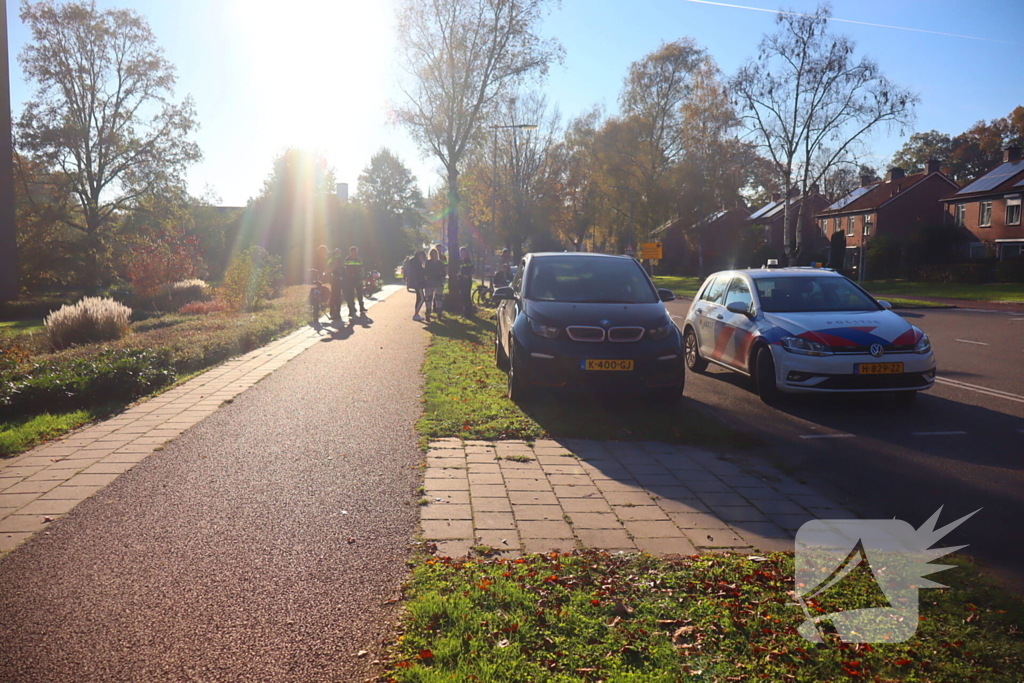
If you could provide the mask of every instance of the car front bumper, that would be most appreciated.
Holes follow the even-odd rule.
[[[524,349],[528,368],[525,379],[533,386],[564,390],[603,393],[630,393],[677,386],[684,380],[685,367],[682,348],[676,334],[661,342],[610,343],[606,342],[592,344],[565,340],[533,340],[529,348]],[[633,370],[585,370],[586,359],[613,360],[633,360]]]
[[[917,391],[930,389],[934,385],[936,365],[933,353],[893,353],[877,358],[867,354],[820,356],[807,356],[788,352],[778,345],[772,345],[772,351],[776,367],[776,377],[779,390],[788,393],[850,393]],[[892,374],[858,374],[854,369],[860,364],[874,364],[878,363],[903,363],[903,372]]]

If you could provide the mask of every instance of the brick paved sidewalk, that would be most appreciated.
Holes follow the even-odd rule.
[[[522,441],[485,442],[444,439],[432,443],[427,458],[421,521],[424,538],[437,543],[439,554],[458,557],[485,545],[507,557],[523,552],[566,551],[582,546],[612,551],[643,551],[658,555],[689,554],[710,551],[792,550],[795,531],[810,518],[853,518],[847,510],[768,466],[741,467],[700,449],[653,443],[538,440],[532,447]]]
[[[0,557],[54,520],[68,513],[79,503],[158,450],[168,442],[329,334],[330,330],[304,327],[268,345],[228,361],[154,398],[144,401],[108,420],[74,432],[65,438],[45,444],[14,458],[0,462]],[[369,307],[402,288],[390,285],[382,295],[367,301]]]

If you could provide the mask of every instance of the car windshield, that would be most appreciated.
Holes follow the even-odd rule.
[[[534,258],[527,271],[527,281],[526,298],[537,301],[554,301],[578,303],[656,303],[659,299],[655,290],[643,271],[634,259],[595,257],[553,257]]]
[[[838,277],[788,276],[754,279],[762,311],[775,313],[790,312],[870,311],[878,310],[878,305],[846,278]]]

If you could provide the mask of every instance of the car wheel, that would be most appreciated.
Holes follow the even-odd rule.
[[[671,387],[656,390],[652,394],[652,398],[655,402],[663,404],[674,405],[679,403],[683,396],[685,383],[685,379],[681,379],[677,384]]]
[[[495,338],[495,349],[496,367],[500,370],[507,373],[510,368],[509,358],[500,342],[500,333],[496,325]]]
[[[513,337],[509,345],[510,353],[507,386],[508,399],[519,404],[525,401],[530,397],[530,388],[526,377],[527,369],[518,346]]]
[[[687,368],[692,371],[698,372],[702,372],[707,369],[708,362],[701,357],[699,351],[699,346],[695,331],[691,328],[687,328],[684,338],[684,355]]]
[[[757,393],[763,402],[770,405],[778,401],[781,396],[777,386],[775,364],[770,349],[766,346],[761,346],[757,352],[755,374]]]

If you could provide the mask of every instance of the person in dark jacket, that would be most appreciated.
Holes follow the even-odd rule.
[[[362,292],[364,279],[362,262],[359,257],[358,247],[352,246],[349,251],[349,255],[342,264],[342,276],[341,283],[347,303],[350,320],[356,317],[356,301],[359,305],[360,315],[365,316],[366,312]]]
[[[332,253],[327,269],[331,280],[330,295],[329,301],[330,315],[332,322],[337,323],[341,320],[341,314],[340,310],[343,296],[342,289],[342,283],[344,272],[344,261],[342,257],[341,249],[335,249]]]
[[[430,323],[433,312],[439,319],[442,313],[441,302],[447,270],[446,265],[441,261],[440,256],[436,248],[432,248],[429,253],[429,257],[424,267],[426,284],[425,290],[426,322]]]
[[[413,320],[421,321],[424,319],[420,315],[420,310],[425,300],[426,274],[425,268],[426,256],[422,250],[418,250],[411,261],[407,264],[406,273],[407,288],[413,290],[416,294],[416,299]]]

